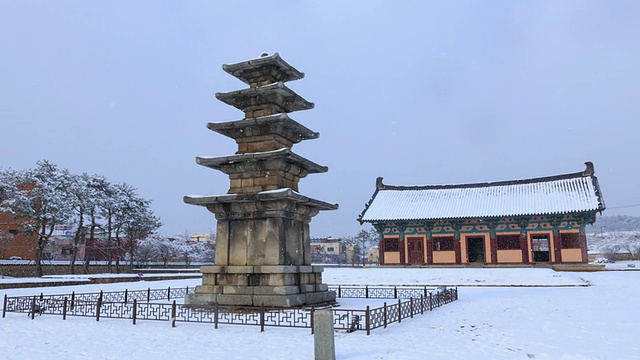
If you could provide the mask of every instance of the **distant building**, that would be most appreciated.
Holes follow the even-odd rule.
[[[0,229],[2,232],[3,237],[0,237],[0,258],[4,259],[8,259],[12,257],[18,257],[31,260],[35,259],[38,245],[38,234],[26,232],[22,224],[18,221],[9,213],[4,213],[0,212]]]
[[[215,238],[213,239],[211,239],[212,235],[210,234],[194,234],[190,236],[190,240],[195,243],[196,242],[209,242],[213,244],[215,244]]]
[[[379,263],[379,248],[372,248],[367,251],[367,263],[371,264],[375,264]]]
[[[596,214],[606,209],[592,162],[587,162],[585,171],[541,178],[474,184],[421,186],[390,186],[382,183],[382,178],[377,179],[375,192],[358,218],[361,223],[371,223],[383,237],[380,243],[380,263],[387,265],[449,265],[478,263],[487,264],[571,264],[588,263],[585,225],[594,223]]]
[[[341,263],[345,261],[342,260],[343,249],[340,243],[340,239],[331,237],[325,238],[310,238],[311,248],[311,254],[312,262],[317,263]]]

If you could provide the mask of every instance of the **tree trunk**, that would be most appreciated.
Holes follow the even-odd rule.
[[[119,232],[117,229],[115,234],[116,240],[116,259],[115,263],[116,273],[120,273],[120,243]]]
[[[93,208],[90,212],[91,220],[90,234],[89,238],[89,242],[85,242],[85,257],[83,265],[83,270],[84,274],[88,274],[91,256],[92,253],[94,253],[95,239],[94,239],[96,223],[95,222],[95,214]]]
[[[77,258],[77,254],[81,238],[85,236],[85,233],[83,225],[83,212],[84,211],[80,210],[78,227],[75,234],[74,239],[71,257],[69,271],[70,274],[75,274],[75,262]],[[85,249],[86,252],[86,246]]]

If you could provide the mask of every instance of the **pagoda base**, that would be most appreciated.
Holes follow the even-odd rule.
[[[200,268],[203,275],[203,285],[197,286],[194,294],[188,294],[185,299],[185,307],[208,308],[216,304],[222,305],[243,306],[294,307],[331,303],[335,302],[336,296],[335,292],[329,291],[327,284],[322,284],[321,275],[323,268],[318,266],[272,265],[268,266],[207,266]]]

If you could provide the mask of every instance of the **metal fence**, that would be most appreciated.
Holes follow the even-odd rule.
[[[81,316],[95,318],[97,322],[102,318],[130,319],[134,325],[139,320],[147,320],[170,321],[173,327],[178,322],[212,323],[216,329],[219,324],[260,326],[262,331],[267,327],[287,327],[310,328],[313,333],[313,317],[315,308],[293,308],[247,307],[215,305],[207,309],[190,308],[177,304],[175,300],[171,303],[154,303],[150,301],[183,297],[195,288],[168,288],[135,291],[88,293],[83,294],[43,295],[10,297],[5,294],[3,308],[3,319],[7,312],[27,313],[32,319],[38,314],[62,315],[64,321],[69,316]],[[458,299],[457,288],[443,289],[428,289],[424,287],[373,287],[343,286],[335,287],[342,297],[361,298],[398,299],[391,304],[384,303],[381,308],[351,309],[334,308],[334,329],[348,331],[366,331],[369,336],[370,331],[434,309]]]

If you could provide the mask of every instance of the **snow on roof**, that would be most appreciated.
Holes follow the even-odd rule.
[[[382,184],[382,178],[378,179],[377,188],[372,198],[359,217],[360,222],[370,222],[390,220],[432,220],[466,218],[501,217],[542,215],[597,211],[604,210],[604,204],[596,177],[593,174],[593,165],[587,162],[587,168],[584,172],[541,178],[490,183],[430,186],[390,186]]]

